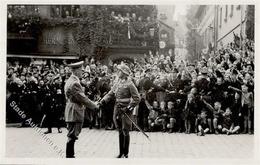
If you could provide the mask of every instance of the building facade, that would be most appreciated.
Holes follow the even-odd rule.
[[[159,26],[159,53],[162,54],[169,54],[169,50],[171,52],[174,52],[175,46],[175,29],[174,18],[175,6],[171,5],[159,5],[155,7],[157,7],[158,15],[157,15]]]
[[[202,46],[202,53],[207,53],[214,45],[214,38],[215,33],[214,29],[215,13],[215,6],[213,5],[201,5],[198,9],[198,10],[195,16],[198,21],[197,30],[202,40],[203,45]]]
[[[89,57],[94,56],[100,59],[106,59],[113,56],[117,58],[141,58],[143,54],[148,52],[149,50],[156,51],[159,46],[158,40],[159,36],[159,28],[157,20],[157,10],[155,6],[149,5],[60,5],[8,5],[7,22],[7,27],[8,31],[7,38],[7,57],[14,58],[57,59],[76,59],[83,56]],[[171,37],[173,34],[169,33]]]
[[[186,47],[186,37],[188,29],[187,30],[186,24],[186,20],[187,20],[185,15],[179,15],[178,14],[177,19],[175,22],[175,50],[174,48],[175,56],[175,60],[176,64],[180,64],[182,60],[183,61],[186,61],[187,55],[188,53]]]
[[[217,42],[218,46],[224,46],[233,41],[234,39],[234,34],[240,37],[241,35],[244,39],[245,35],[245,26],[246,20],[245,22],[246,16],[246,11],[247,5],[218,5],[217,8],[218,17],[217,28],[218,33],[217,34]]]
[[[212,51],[214,47],[218,48],[222,46],[225,46],[230,43],[234,41],[234,35],[239,36],[245,37],[245,33],[246,13],[247,5],[201,5],[197,10],[195,17],[198,21],[198,27],[197,29],[199,33],[203,40],[203,48],[202,52],[207,53],[208,51]]]

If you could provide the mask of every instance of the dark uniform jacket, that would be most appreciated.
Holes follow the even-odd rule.
[[[84,94],[83,88],[80,83],[80,82],[79,78],[72,74],[68,80],[67,81],[64,88],[65,94],[67,101],[65,111],[65,121],[68,122],[83,122],[84,120],[85,107],[86,108],[93,109],[97,106]]]
[[[196,89],[197,87],[198,93],[199,93],[203,95],[207,94],[207,93],[209,90],[209,82],[206,78],[202,78],[202,79],[196,81],[195,84]]]

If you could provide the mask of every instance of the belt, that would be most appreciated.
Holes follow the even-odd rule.
[[[116,102],[119,103],[129,103],[131,100],[131,98],[125,98],[123,99],[116,99]]]
[[[69,103],[71,103],[81,105],[81,103],[72,101],[72,100],[68,98],[67,101]]]

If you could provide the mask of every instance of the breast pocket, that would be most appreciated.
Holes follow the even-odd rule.
[[[122,87],[118,89],[117,94],[118,97],[121,98],[129,98],[130,96],[130,92],[128,87],[126,86],[122,86]]]

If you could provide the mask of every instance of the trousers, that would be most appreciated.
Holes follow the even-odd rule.
[[[65,123],[67,124],[67,129],[68,131],[67,136],[68,138],[66,146],[66,158],[75,158],[74,153],[75,155],[74,147],[76,139],[77,140],[80,133],[82,129],[83,123],[84,122],[69,122]]]

